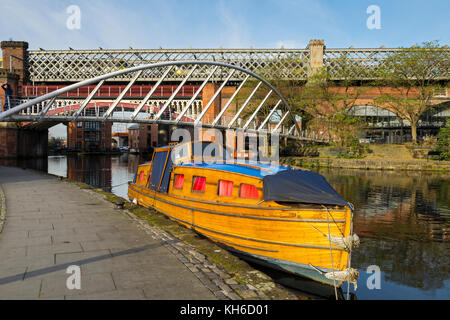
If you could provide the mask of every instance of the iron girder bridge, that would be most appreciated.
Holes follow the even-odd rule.
[[[305,81],[314,69],[313,65],[318,62],[330,72],[332,79],[339,80],[342,76],[342,68],[346,68],[347,78],[357,80],[373,80],[376,69],[384,66],[386,59],[403,49],[397,48],[354,48],[330,49],[323,46],[323,51],[320,51],[319,56],[314,55],[311,47],[304,49],[131,49],[127,49],[67,50],[45,50],[41,49],[29,51],[27,62],[29,69],[29,79],[33,82],[71,82],[80,81],[114,71],[156,63],[174,61],[202,61],[221,62],[241,67],[269,79],[277,79]],[[161,77],[163,70],[149,69],[140,75],[140,79],[147,81],[156,81]],[[165,81],[178,81],[187,72],[186,65],[179,65],[177,72],[167,77]],[[203,70],[198,68],[191,76],[192,81],[203,81],[209,74]],[[120,73],[111,81],[127,81],[132,79],[132,75],[128,73]],[[435,79],[449,79],[449,71],[443,68]],[[246,75],[242,73],[235,73],[230,81],[242,81]],[[216,74],[211,80],[220,80],[220,74]],[[444,50],[450,53],[450,48]]]
[[[182,127],[194,127],[213,128],[222,130],[233,129],[256,134],[269,134],[276,133],[280,136],[298,140],[323,142],[322,137],[314,136],[301,130],[298,123],[300,118],[292,110],[288,103],[278,90],[262,77],[253,72],[238,66],[221,62],[205,61],[170,61],[139,66],[112,72],[73,84],[19,104],[5,111],[0,114],[0,121],[17,122],[66,122],[77,121],[81,122],[104,121],[127,123],[167,124]],[[118,107],[133,84],[148,73],[155,74],[161,74],[145,97],[137,104],[131,108],[132,112],[127,116],[116,116],[114,112],[118,111]],[[126,75],[132,78],[123,91],[113,100],[103,102],[103,112],[87,112],[96,94],[104,83],[118,77],[123,79]],[[148,106],[152,96],[161,84],[180,70],[180,67],[187,71],[177,88],[164,104],[150,113]],[[189,81],[196,70],[202,70],[207,76],[193,95],[180,112],[172,116],[170,106],[185,83]],[[58,97],[70,91],[92,84],[97,85],[83,101],[68,109],[59,109],[55,102]],[[233,77],[242,77],[243,79],[232,95],[214,118],[206,121],[205,115]],[[220,75],[220,83],[209,101],[204,104],[200,113],[190,118],[186,116],[188,110],[199,97],[207,83],[216,76]],[[245,93],[245,100],[226,121],[224,116],[238,95],[247,90],[242,90],[247,82],[251,86],[246,88],[250,93]],[[262,110],[266,111],[262,118]]]

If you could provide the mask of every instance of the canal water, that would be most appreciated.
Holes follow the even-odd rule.
[[[356,294],[351,284],[350,291],[358,299],[450,299],[450,238],[449,234],[450,216],[450,175],[435,173],[413,172],[398,172],[367,170],[322,169],[318,170],[340,194],[355,206],[354,217],[354,229],[361,239],[360,247],[354,250],[352,256],[352,267],[357,268],[360,273]],[[40,163],[41,168],[51,174],[62,176],[98,187],[127,199],[127,182],[133,179],[137,165],[148,160],[135,155],[124,154],[120,156],[50,156],[47,163]],[[334,296],[334,290],[311,281],[264,269],[267,273],[280,283],[298,293],[317,298],[329,298]],[[380,281],[378,287],[375,279],[377,266],[380,271]],[[29,164],[15,164],[23,167]]]

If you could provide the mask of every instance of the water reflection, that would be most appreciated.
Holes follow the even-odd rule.
[[[67,177],[72,180],[85,183],[115,194],[127,199],[128,186],[127,183],[133,179],[138,165],[149,160],[149,158],[131,154],[123,154],[119,156],[106,156],[99,155],[91,156],[87,155],[77,156],[48,156],[48,173],[60,176]]]
[[[333,170],[318,170],[342,196],[355,205],[354,228],[361,238],[361,245],[352,254],[352,266],[358,269],[361,275],[358,285],[357,299],[450,299],[449,231],[450,209],[450,175],[408,172],[397,172],[331,169]],[[68,176],[72,179],[88,183],[121,196],[127,199],[127,182],[132,180],[138,164],[150,160],[134,155],[126,155],[107,157],[48,157],[48,172],[57,175]],[[280,283],[313,297],[329,298],[329,288],[320,288],[310,289],[316,284],[285,274],[271,273],[267,270],[270,275]],[[369,290],[366,285],[366,281],[371,274],[367,274],[366,270],[369,265],[378,265],[382,272],[381,290]]]
[[[405,298],[426,297],[444,298],[449,296],[450,263],[448,254],[449,244],[450,198],[450,175],[418,173],[351,170],[321,170],[320,173],[349,201],[355,205],[354,229],[357,234],[361,236],[361,245],[352,256],[352,263],[363,272],[370,265],[374,264],[380,266],[385,282],[422,290],[420,291],[410,291]],[[360,290],[358,296],[362,295]]]

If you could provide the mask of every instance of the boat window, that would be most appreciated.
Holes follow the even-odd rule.
[[[141,171],[139,175],[139,182],[142,182],[144,177],[144,171]]]
[[[192,191],[204,193],[202,192],[205,192],[206,179],[205,177],[195,176],[194,175],[193,180]]]
[[[219,180],[218,189],[218,194],[219,196],[230,197],[232,196],[233,186],[233,181]]]
[[[182,174],[176,174],[174,178],[174,182],[173,187],[176,189],[182,189],[183,187],[184,179],[184,175]]]
[[[245,198],[258,199],[259,197],[258,192],[256,186],[247,184],[241,184],[240,186],[240,190],[239,195],[241,198]]]

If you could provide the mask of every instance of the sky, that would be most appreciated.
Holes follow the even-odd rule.
[[[327,48],[348,48],[406,47],[426,41],[438,40],[442,45],[450,44],[450,0],[444,0],[292,0],[128,0],[0,0],[0,40],[28,41],[30,49],[95,49],[99,47],[110,49],[134,48],[138,49],[157,48],[306,48],[310,39],[323,39]],[[379,28],[368,28],[368,19],[373,25],[373,11],[367,9],[375,4],[379,9]],[[61,124],[49,130],[51,135],[64,136],[66,131]],[[79,11],[79,16],[72,9],[74,5]]]
[[[446,0],[369,0],[238,0],[193,0],[189,1],[173,0],[121,0],[0,0],[0,40],[10,39],[29,42],[30,49],[65,49],[69,47],[76,49],[111,48],[210,48],[305,48],[310,39],[324,39],[327,48],[368,47],[403,47],[437,39],[443,44],[450,44],[450,1]],[[366,11],[371,4],[380,8],[380,29],[367,28],[367,20],[373,14]],[[67,28],[67,22],[74,11],[66,11],[72,4],[80,9],[80,28]]]

